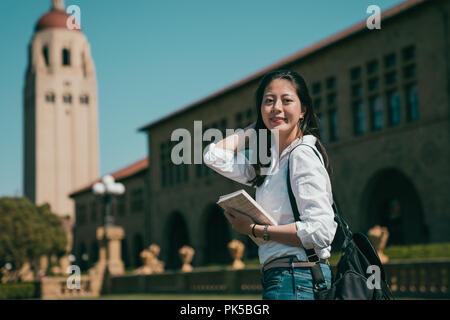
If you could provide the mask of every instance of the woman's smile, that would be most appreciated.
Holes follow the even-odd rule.
[[[282,117],[276,116],[270,118],[271,123],[273,123],[275,125],[286,123],[287,123],[287,119]]]

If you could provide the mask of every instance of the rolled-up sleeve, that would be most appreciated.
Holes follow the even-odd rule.
[[[245,156],[245,155],[240,152],[235,152],[217,147],[215,143],[211,143],[206,147],[203,158],[204,162],[208,167],[227,178],[248,186],[252,185],[247,182],[255,177],[255,171],[253,167]]]
[[[322,258],[321,250],[330,246],[332,242],[337,228],[337,224],[334,220],[334,212],[332,206],[333,199],[332,195],[330,179],[326,170],[312,149],[308,147],[301,147],[293,150],[289,164],[291,174],[290,178],[292,188],[300,215],[300,221],[296,221],[297,227],[297,234],[301,241],[304,248],[309,249],[314,248],[318,256]]]

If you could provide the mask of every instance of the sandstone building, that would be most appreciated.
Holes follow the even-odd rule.
[[[175,165],[170,160],[171,148],[178,142],[170,141],[171,133],[178,128],[187,128],[194,137],[193,126],[195,120],[203,120],[203,128],[238,128],[256,120],[256,111],[253,98],[259,80],[266,72],[276,69],[289,69],[299,72],[307,81],[314,103],[315,110],[320,119],[321,135],[335,173],[332,179],[334,199],[353,230],[365,232],[376,224],[388,226],[391,236],[388,245],[450,241],[448,194],[450,187],[449,176],[450,44],[450,2],[443,0],[410,0],[383,12],[380,30],[368,30],[365,21],[340,32],[202,99],[139,129],[148,136],[148,167],[138,174],[130,174],[124,209],[117,205],[118,224],[124,226],[127,236],[125,252],[136,251],[140,248],[140,241],[132,241],[135,237],[141,239],[145,248],[152,242],[161,246],[161,257],[170,268],[179,267],[177,249],[186,243],[196,249],[194,265],[229,262],[226,244],[236,236],[215,203],[219,195],[244,188],[254,196],[254,191],[216,174],[204,165],[190,164]],[[93,231],[99,220],[90,220],[88,212],[95,202],[86,194],[76,192],[73,196],[77,204],[77,218],[75,252],[78,257],[88,250],[85,239],[94,239]],[[131,184],[143,187],[142,210],[132,210],[135,189]],[[246,254],[255,257],[255,247],[246,241],[249,246]]]

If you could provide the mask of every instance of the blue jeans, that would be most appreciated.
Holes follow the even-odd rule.
[[[311,271],[309,267],[302,267],[294,268],[293,274],[291,268],[284,267],[272,268],[264,272],[261,278],[263,289],[262,300],[315,300],[314,295]],[[330,288],[332,279],[332,273],[329,265],[324,263],[320,263],[320,266],[326,281],[327,288]]]

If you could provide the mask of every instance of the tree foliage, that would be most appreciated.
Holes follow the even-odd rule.
[[[26,262],[36,262],[42,255],[62,257],[66,252],[67,237],[59,217],[52,213],[49,205],[45,204],[41,206],[37,206],[25,198],[18,198],[4,197],[0,199],[0,268],[10,262],[15,270],[19,270]]]

